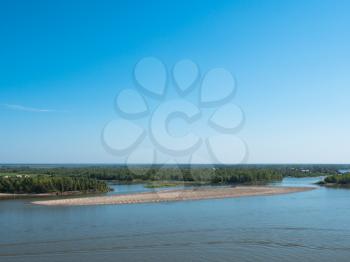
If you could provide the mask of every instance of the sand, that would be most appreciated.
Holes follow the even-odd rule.
[[[237,187],[211,187],[177,190],[165,190],[150,192],[130,194],[125,194],[109,196],[87,197],[51,200],[35,201],[31,202],[34,204],[48,206],[73,206],[96,205],[116,205],[125,204],[148,203],[160,202],[193,200],[210,199],[232,198],[250,196],[263,196],[308,191],[316,188],[310,187],[282,187],[260,186],[239,186]]]

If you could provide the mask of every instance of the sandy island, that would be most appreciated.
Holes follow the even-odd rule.
[[[123,204],[148,203],[158,202],[177,201],[208,199],[233,198],[248,196],[263,196],[268,195],[283,194],[306,191],[316,189],[312,187],[281,187],[259,186],[239,186],[237,187],[229,187],[201,188],[178,190],[165,190],[154,192],[150,192],[130,194],[125,194],[109,196],[87,197],[52,200],[34,201],[33,204],[49,206],[72,206],[95,205],[108,205],[112,204],[116,205]]]

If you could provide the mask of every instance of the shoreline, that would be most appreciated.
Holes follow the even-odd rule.
[[[339,189],[337,188],[342,189],[350,189],[350,184],[343,184],[329,183],[325,183],[323,184],[317,184],[320,186],[330,188]]]
[[[68,192],[58,193],[54,192],[50,193],[0,193],[0,200],[22,199],[33,198],[38,198],[57,197],[65,197],[76,196],[100,194],[99,192],[97,193],[94,192],[86,193],[78,191],[66,191]]]
[[[294,193],[314,190],[316,187],[285,187],[263,186],[239,186],[235,187],[209,188],[181,189],[183,190],[163,190],[155,192],[148,192],[129,194],[124,194],[109,196],[85,197],[60,199],[52,200],[33,201],[32,204],[46,206],[79,206],[102,205],[116,205],[127,204],[150,203],[164,202],[185,201],[209,199],[214,199],[233,198],[253,196],[266,196],[273,195]]]
[[[56,196],[56,194],[48,193],[43,193],[37,194],[33,193],[33,194],[28,193],[24,194],[10,193],[0,193],[0,200],[7,200],[16,199],[33,198],[42,198],[47,197]]]

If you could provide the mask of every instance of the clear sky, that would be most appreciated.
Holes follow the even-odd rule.
[[[247,143],[249,150],[248,163],[350,163],[350,71],[350,2],[345,0],[296,0],[186,1],[76,1],[2,0],[0,7],[0,163],[114,163],[119,161],[101,146],[101,129],[117,115],[114,109],[115,96],[123,88],[136,88],[132,72],[139,59],[150,56],[160,58],[169,70],[181,59],[190,59],[196,62],[202,72],[219,67],[227,69],[234,74],[237,82],[237,89],[234,102],[242,108],[246,117],[245,124],[239,134]]]

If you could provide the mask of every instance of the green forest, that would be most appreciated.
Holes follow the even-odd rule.
[[[346,185],[350,185],[350,174],[344,174],[342,175],[335,175],[329,176],[325,178],[323,183],[326,184]]]
[[[109,188],[106,182],[88,178],[84,177],[55,176],[42,175],[38,175],[36,176],[9,176],[11,177],[1,176],[0,179],[0,192],[7,193],[26,194],[37,193],[53,193],[76,192],[84,192],[88,193],[97,192],[108,192]]]
[[[131,167],[121,166],[94,166],[72,167],[44,167],[22,166],[4,166],[0,167],[0,192],[5,193],[61,193],[74,191],[85,192],[106,192],[110,190],[108,182],[121,183],[154,183],[161,182],[165,183],[170,182],[183,182],[187,184],[199,185],[206,184],[261,184],[281,180],[285,177],[298,177],[327,176],[333,181],[345,183],[342,176],[338,177],[338,166],[317,166],[312,165],[296,166],[272,165],[212,166],[201,166],[191,167],[184,165],[179,167],[171,166],[154,166],[150,167],[144,166],[135,166]]]

